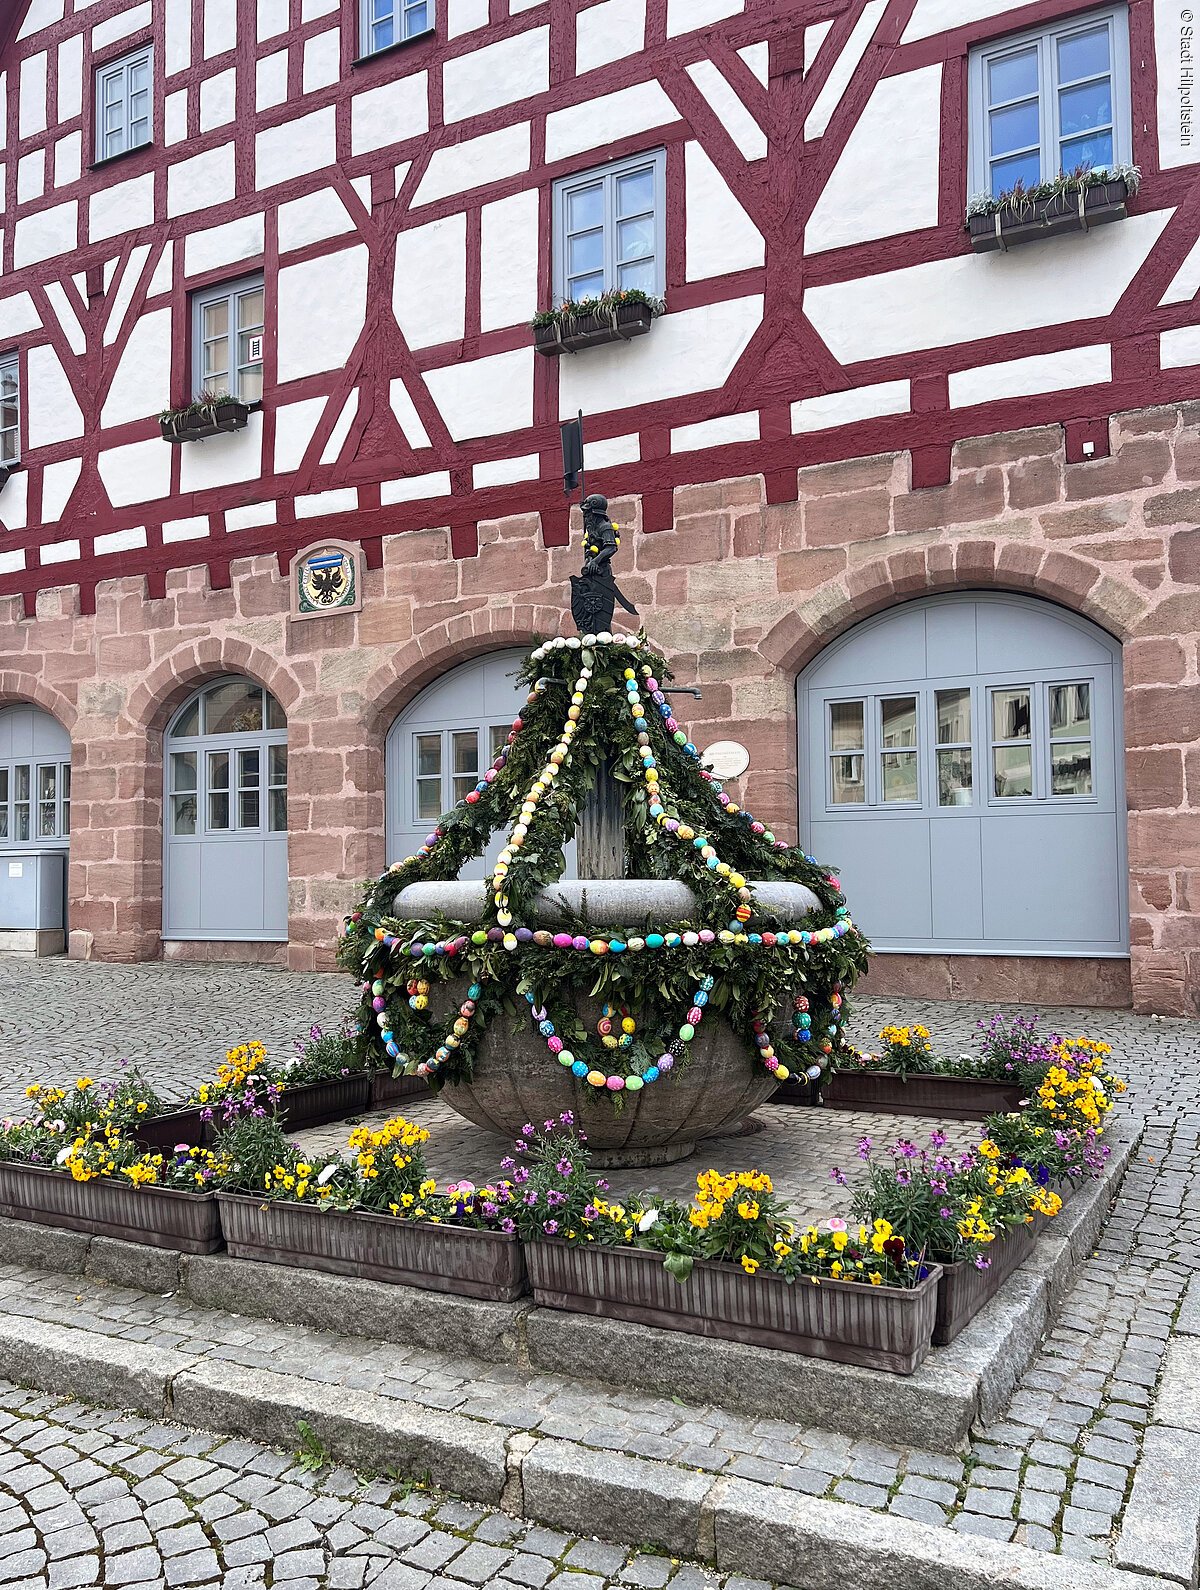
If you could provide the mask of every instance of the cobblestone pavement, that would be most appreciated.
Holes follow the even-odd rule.
[[[977,1433],[963,1459],[918,1452],[667,1400],[443,1357],[426,1349],[383,1347],[206,1312],[177,1299],[149,1298],[92,1282],[0,1270],[4,1307],[168,1346],[207,1343],[216,1354],[294,1374],[307,1374],[588,1443],[781,1485],[797,1491],[1078,1558],[1107,1560],[1130,1495],[1169,1340],[1181,1328],[1200,1333],[1200,1032],[1194,1024],[1103,1011],[1046,1012],[1047,1025],[1108,1039],[1131,1086],[1123,1105],[1146,1131],[1095,1255],[1083,1265],[1058,1320],[1019,1385],[1003,1420]],[[83,968],[77,981],[69,963],[24,964],[20,976],[0,964],[1,1036],[17,1033],[16,1064],[46,1075],[52,1054],[72,1055],[101,1077],[110,1056],[141,1055],[151,1076],[171,1079],[203,1049],[203,1023],[223,1042],[236,1032],[285,1043],[315,1015],[328,1022],[343,1009],[339,980],[226,968],[184,969],[183,991],[196,1029],[160,1063],[162,1010],[170,1010],[179,967]],[[944,1052],[967,1048],[984,1007],[863,999],[854,1018],[863,1042],[885,1021],[924,1019]],[[433,1562],[418,1573],[392,1565],[379,1583],[418,1586],[466,1576]],[[68,1048],[45,1042],[48,1006],[83,1035]],[[767,1133],[729,1144],[747,1164],[770,1148]],[[818,1111],[790,1110],[797,1132],[832,1131]],[[610,1581],[663,1584],[670,1564],[635,1566],[650,1577]],[[0,1584],[18,1577],[5,1566],[17,1552],[0,1538]],[[142,1426],[141,1445],[167,1452],[168,1442]],[[511,1531],[519,1526],[492,1514],[479,1528]],[[85,990],[91,1002],[86,1022],[71,1012]],[[587,1579],[572,1571],[568,1590],[592,1590]],[[547,1582],[557,1572],[554,1553],[545,1557]]]

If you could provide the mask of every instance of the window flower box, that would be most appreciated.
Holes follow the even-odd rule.
[[[664,310],[663,302],[640,292],[612,293],[596,298],[564,303],[557,309],[540,314],[532,321],[535,351],[550,358],[607,343],[630,340],[649,332],[653,322]]]
[[[381,1068],[370,1072],[370,1105],[372,1109],[387,1107],[400,1100],[429,1094],[428,1084],[423,1078],[405,1075],[394,1076],[391,1070]]]
[[[901,1114],[924,1117],[982,1120],[993,1114],[1015,1112],[1025,1094],[1020,1084],[948,1075],[850,1069],[834,1071],[824,1086],[823,1101],[829,1108]]]
[[[1037,196],[1037,190],[1003,199],[990,212],[968,214],[966,226],[974,252],[1006,251],[1013,247],[1065,233],[1089,230],[1093,227],[1126,218],[1128,197],[1137,189],[1125,176],[1113,179],[1063,187],[1047,195]]]
[[[682,1284],[667,1273],[660,1253],[623,1247],[581,1246],[551,1239],[526,1244],[526,1261],[536,1304],[907,1374],[915,1371],[930,1349],[941,1271],[935,1265],[916,1287],[909,1289],[823,1279],[818,1283],[802,1278],[790,1283],[775,1273],[745,1274],[739,1265],[698,1259]]]
[[[986,1255],[989,1261],[987,1268],[979,1269],[970,1261],[942,1262],[938,1289],[933,1341],[937,1345],[945,1345],[953,1341],[965,1327],[993,1298],[1003,1283],[1034,1252],[1040,1223],[1036,1220],[1027,1224],[1009,1228],[988,1245]]]
[[[226,1244],[232,1256],[497,1301],[511,1301],[527,1291],[525,1267],[519,1239],[501,1232],[380,1215],[366,1210],[341,1211],[283,1200],[221,1192],[216,1195]]]
[[[193,1193],[165,1187],[136,1185],[118,1178],[95,1178],[81,1183],[64,1170],[12,1162],[0,1163],[0,1214],[7,1217],[187,1253],[208,1254],[221,1248],[220,1223],[215,1199],[212,1193]]]
[[[230,397],[222,397],[211,401],[201,400],[178,409],[165,411],[159,417],[161,434],[168,443],[176,444],[205,439],[218,434],[245,429],[249,419],[250,405]]]

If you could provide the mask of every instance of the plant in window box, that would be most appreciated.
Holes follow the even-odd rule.
[[[1141,175],[1138,166],[1116,165],[1109,167],[1077,167],[1050,180],[1030,185],[1019,182],[998,196],[979,194],[968,200],[965,226],[975,252],[1001,250],[1065,232],[1080,230],[1125,218],[1127,199],[1137,193]]]
[[[550,357],[592,346],[629,339],[649,333],[653,320],[665,312],[665,301],[637,289],[608,291],[598,296],[579,300],[565,300],[554,308],[540,312],[531,320],[536,351]]]
[[[248,422],[250,405],[236,398],[226,391],[212,393],[206,390],[188,404],[175,408],[164,409],[158,416],[163,439],[173,444],[203,439],[222,433],[244,429]]]

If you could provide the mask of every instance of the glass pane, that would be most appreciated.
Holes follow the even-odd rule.
[[[441,776],[441,736],[437,734],[418,734],[416,738],[416,760],[418,777]]]
[[[227,337],[229,329],[229,299],[223,297],[203,304],[202,313],[202,336],[207,341]]]
[[[1032,776],[1030,747],[1026,746],[997,747],[994,752],[994,784],[996,796],[1000,798],[1027,797],[1032,795]]]
[[[196,834],[197,804],[196,795],[174,795],[172,799],[172,832],[177,835],[192,835]]]
[[[1090,699],[1090,682],[1049,686],[1049,715],[1051,738],[1086,736],[1090,737],[1091,720]]]
[[[41,802],[56,802],[57,796],[57,767],[52,765],[39,765],[38,770],[38,797]]]
[[[417,817],[421,820],[436,820],[441,814],[441,782],[439,778],[435,780],[419,779],[417,785]]]
[[[889,749],[916,746],[917,720],[915,696],[885,699],[881,703],[881,745]]]
[[[260,822],[259,807],[259,793],[257,789],[250,789],[239,792],[239,819],[238,826],[243,829],[258,827]]]
[[[9,812],[6,804],[0,806],[0,839],[8,839],[9,835]]]
[[[1036,46],[990,60],[988,64],[988,105],[994,105],[1038,94],[1038,52]]]
[[[618,226],[617,255],[619,261],[625,262],[649,257],[653,255],[655,246],[655,230],[653,216],[620,222]]]
[[[1109,31],[1106,25],[1059,39],[1057,45],[1059,82],[1066,83],[1107,73],[1110,69]]]
[[[273,788],[269,794],[269,824],[271,832],[287,832],[287,794],[285,788]]]
[[[0,437],[0,462],[6,463],[15,462],[18,456],[16,433],[12,431],[5,431]]]
[[[1060,132],[1062,136],[1086,132],[1093,129],[1110,127],[1112,122],[1111,85],[1106,78],[1095,82],[1061,91],[1059,96]]]
[[[39,803],[39,816],[38,837],[43,838],[55,837],[56,829],[56,802]]]
[[[209,829],[213,831],[226,831],[229,827],[229,797],[227,793],[209,793]]]
[[[286,785],[287,779],[287,746],[276,745],[268,748],[269,766],[268,773],[269,781],[272,786]]]
[[[425,2],[406,8],[404,15],[404,31],[405,37],[410,37],[427,29],[429,25],[428,20],[428,9]]]
[[[267,728],[271,730],[279,730],[286,729],[287,725],[286,715],[280,703],[268,692],[264,691],[267,709]]]
[[[938,805],[943,806],[968,806],[972,804],[972,753],[970,749],[938,750],[937,757],[938,787]]]
[[[998,741],[1028,739],[1031,731],[1030,706],[1030,692],[1027,686],[1014,689],[1001,689],[992,692],[993,725],[993,738]]]
[[[568,242],[568,273],[573,276],[584,273],[603,270],[603,233],[599,231],[592,231],[572,236]]]
[[[617,178],[617,217],[635,216],[653,211],[655,198],[654,168],[648,167]]]
[[[70,818],[70,800],[64,799],[62,806],[61,836],[70,836],[71,829]]]
[[[205,724],[207,734],[223,734],[261,731],[263,727],[263,689],[258,685],[246,680],[235,680],[215,687],[206,693]]]
[[[387,47],[394,42],[394,30],[391,18],[387,20],[373,25],[371,31],[371,48],[374,52]]]
[[[31,771],[28,763],[15,766],[15,798],[20,801],[28,801],[31,793]]]
[[[567,196],[567,233],[574,233],[594,228],[602,228],[604,219],[603,190],[601,183],[570,191]]]
[[[836,751],[860,749],[864,744],[864,703],[859,701],[829,703],[830,731],[830,749]]]
[[[454,774],[473,774],[477,779],[479,770],[478,755],[478,736],[475,730],[457,731],[452,734],[452,761]]]
[[[217,751],[208,753],[208,782],[210,789],[225,790],[229,789],[229,752]]]
[[[604,292],[604,278],[602,273],[594,273],[589,275],[569,278],[567,286],[567,296],[574,300],[581,300],[598,296]]]
[[[835,755],[830,758],[831,776],[831,804],[861,804],[865,802],[864,759],[862,753]]]
[[[619,266],[618,274],[618,287],[626,291],[637,289],[651,295],[658,292],[653,258]]]
[[[1019,182],[1027,186],[1033,185],[1041,180],[1040,155],[1036,152],[994,162],[991,167],[991,193],[994,198],[998,198],[1004,193],[1010,190]]]
[[[1069,795],[1092,795],[1092,759],[1090,742],[1081,741],[1074,743],[1059,743],[1051,746],[1051,793],[1056,796]]]
[[[508,724],[495,724],[490,727],[489,734],[489,745],[490,761],[494,762],[497,758],[506,748],[507,738],[510,728]]]
[[[145,92],[149,83],[149,62],[147,58],[143,57],[130,63],[129,78],[131,93]]]
[[[15,805],[14,810],[15,833],[14,838],[19,841],[27,841],[30,837],[30,808],[27,803]]]
[[[883,752],[881,760],[882,782],[882,797],[885,802],[916,802],[918,798],[917,753],[913,752]]]
[[[212,388],[217,381],[222,386],[227,384],[229,364],[229,352],[228,339],[223,338],[203,344],[202,379],[204,386]]]
[[[0,769],[0,804],[6,805],[9,798],[9,772],[5,766]]]
[[[965,687],[936,691],[937,727],[937,744],[944,745],[969,743],[971,739],[971,691]]]
[[[477,776],[473,774],[455,776],[452,781],[452,794],[455,801],[462,800],[474,789],[477,782]]]
[[[1009,155],[1014,151],[1038,148],[1040,139],[1038,101],[1027,101],[1011,107],[991,112],[989,118],[991,152],[994,157]]]
[[[238,783],[240,789],[257,789],[260,781],[260,754],[257,748],[239,751],[238,756],[239,766]]]
[[[1113,139],[1111,131],[1091,134],[1060,144],[1060,164],[1063,170],[1070,172],[1081,166],[1089,169],[1112,166],[1113,160]]]
[[[261,363],[240,370],[237,378],[235,395],[244,403],[253,403],[261,401],[263,390],[263,373]]]
[[[69,763],[64,763],[61,768],[61,788],[64,801],[69,800],[71,791],[71,769]]]
[[[264,292],[262,287],[239,293],[237,304],[238,326],[240,331],[253,332],[262,329],[264,322]]]
[[[171,738],[194,737],[200,733],[200,716],[201,698],[197,697],[183,711],[171,733]]]

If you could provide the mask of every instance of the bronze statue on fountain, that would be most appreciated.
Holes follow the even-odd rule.
[[[637,610],[620,591],[611,569],[611,562],[620,545],[620,537],[608,514],[608,499],[600,494],[591,494],[582,501],[584,558],[581,573],[570,577],[572,617],[580,634],[597,635],[611,630],[614,608],[617,603],[627,612],[636,616]]]

